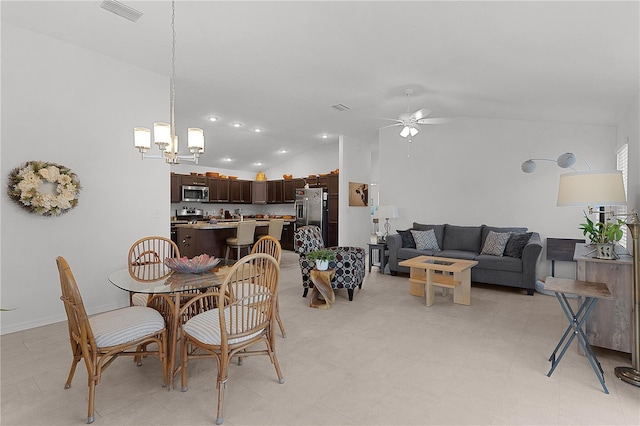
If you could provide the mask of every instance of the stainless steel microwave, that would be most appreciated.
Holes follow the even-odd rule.
[[[181,196],[183,202],[209,202],[209,188],[204,186],[184,186],[183,184],[182,189],[182,198]]]

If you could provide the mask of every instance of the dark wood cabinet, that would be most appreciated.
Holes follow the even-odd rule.
[[[280,242],[282,249],[289,250],[294,250],[294,233],[295,226],[293,222],[288,224],[284,223]]]
[[[252,200],[253,204],[267,204],[267,181],[254,181],[252,185]]]
[[[230,202],[230,188],[228,179],[214,178],[209,178],[209,197],[210,203],[223,202]]]
[[[180,175],[181,177],[181,185],[194,186],[208,186],[209,184],[209,178],[205,176],[189,175]]]
[[[294,203],[296,198],[295,190],[304,187],[305,183],[304,179],[299,178],[295,179],[283,180],[283,203]]]
[[[283,203],[283,187],[282,180],[273,180],[271,181],[267,181],[267,203],[273,204],[276,203]]]
[[[170,189],[171,187],[170,197],[171,203],[181,203],[181,175],[171,174],[170,178],[171,180]]]
[[[252,203],[251,189],[252,185],[252,181],[242,180],[230,180],[229,184],[231,201],[233,203]]]

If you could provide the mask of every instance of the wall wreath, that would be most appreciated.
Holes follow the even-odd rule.
[[[14,169],[10,172],[7,193],[14,202],[27,211],[44,216],[58,216],[67,212],[78,204],[78,195],[81,189],[80,183],[76,175],[69,168],[53,163],[38,161],[29,161]]]

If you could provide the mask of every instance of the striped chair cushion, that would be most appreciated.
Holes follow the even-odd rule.
[[[146,307],[148,302],[149,296],[149,294],[139,293],[134,293],[132,296],[132,300],[133,306],[141,306]]]
[[[219,309],[216,308],[197,315],[189,320],[183,327],[183,331],[205,344],[212,345],[221,345],[221,338],[219,318]],[[243,337],[230,339],[227,344],[236,344],[250,339],[261,334],[262,330]],[[245,319],[249,316],[249,312],[253,311],[252,315],[261,315],[253,309],[249,308],[241,310]],[[225,308],[225,322],[230,323],[230,309],[237,309],[237,307]]]
[[[94,334],[96,345],[101,348],[118,345],[136,340],[143,337],[153,335],[159,332],[166,326],[163,318],[159,312],[151,308],[138,306],[134,306],[103,313],[90,318],[89,321]]]

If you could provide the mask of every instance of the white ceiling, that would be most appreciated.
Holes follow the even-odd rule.
[[[424,107],[433,111],[431,117],[481,117],[615,125],[637,96],[639,85],[639,1],[500,2],[414,1],[177,1],[176,8],[177,56],[176,108],[177,128],[204,127],[208,149],[200,164],[251,171],[272,167],[286,158],[318,144],[335,142],[341,133],[365,143],[378,141],[376,129],[390,123],[374,117],[396,117],[407,110],[405,88],[415,89],[410,111]],[[165,75],[171,74],[171,4],[167,1],[123,1],[144,14],[135,24],[100,8],[100,1],[1,1],[3,20]],[[340,103],[351,108],[341,113],[331,106]],[[234,120],[245,124],[240,130],[229,126]],[[206,121],[211,114],[221,118],[216,124]],[[255,127],[266,129],[261,135],[250,131]],[[318,136],[324,132],[332,136],[325,141]],[[233,163],[222,163],[224,157],[233,158]],[[277,154],[280,149],[290,150],[287,154]]]

